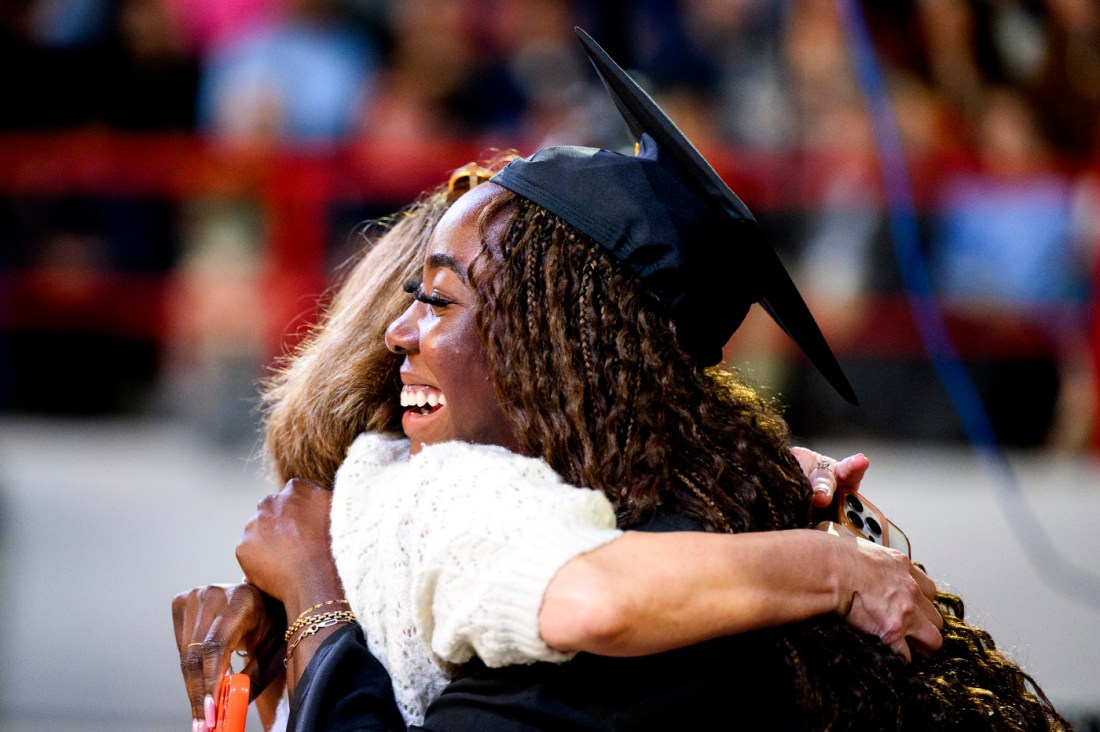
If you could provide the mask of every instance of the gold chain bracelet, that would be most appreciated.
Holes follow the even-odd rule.
[[[313,635],[325,628],[331,627],[340,623],[354,623],[356,619],[354,614],[350,611],[336,611],[311,617],[312,623],[303,629],[300,634],[288,647],[284,660],[284,667],[289,662],[295,649],[305,638]]]
[[[342,599],[336,600],[334,599],[321,602],[301,612],[291,626],[287,628],[284,634],[284,640],[288,641],[294,633],[309,624],[312,619],[321,615],[306,617],[310,612],[317,610],[325,606],[336,604],[349,604],[347,599]]]

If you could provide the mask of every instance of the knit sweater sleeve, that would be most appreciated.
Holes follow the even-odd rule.
[[[370,649],[390,671],[400,703],[402,678],[416,688],[434,671],[433,690],[409,690],[430,703],[454,667],[476,655],[489,666],[568,660],[573,655],[552,650],[538,636],[538,615],[544,592],[554,575],[567,561],[620,536],[611,504],[600,492],[569,486],[541,460],[523,457],[497,447],[451,442],[426,447],[417,455],[404,461],[408,443],[375,435],[360,435],[337,474],[332,516],[333,551],[346,593],[365,631]]]

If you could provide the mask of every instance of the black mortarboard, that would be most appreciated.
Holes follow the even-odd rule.
[[[634,157],[596,148],[567,146],[545,148],[526,158],[515,160],[490,180],[529,199],[585,233],[634,273],[671,311],[682,346],[703,364],[720,362],[723,348],[754,302],[759,302],[846,400],[856,404],[856,396],[802,298],[750,211],[659,107],[582,29],[576,28],[578,36],[638,145]]]

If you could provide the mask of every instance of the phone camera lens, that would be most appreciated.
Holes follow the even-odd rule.
[[[864,522],[861,516],[855,511],[850,510],[845,514],[849,520],[857,529],[862,530],[864,527]]]
[[[854,510],[855,512],[862,513],[864,509],[864,507],[862,503],[856,495],[850,493],[846,495],[846,502],[850,509]]]
[[[877,521],[872,517],[866,517],[866,524],[873,534],[881,535],[882,531],[881,527]]]

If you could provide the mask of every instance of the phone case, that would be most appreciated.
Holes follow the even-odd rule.
[[[216,712],[216,724],[211,732],[244,732],[246,723],[249,700],[250,680],[249,676],[245,674],[227,674],[222,680],[217,697]]]
[[[901,551],[911,557],[910,543],[904,532],[869,501],[856,491],[847,489],[838,489],[835,498],[837,512],[836,521],[850,532],[869,541]]]

